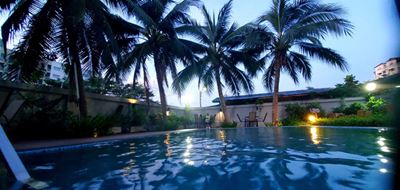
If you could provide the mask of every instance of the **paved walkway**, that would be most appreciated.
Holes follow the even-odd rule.
[[[92,138],[83,138],[71,139],[49,140],[36,141],[18,142],[13,144],[14,148],[18,151],[22,151],[36,149],[46,148],[50,148],[64,146],[76,145],[92,143],[107,141],[116,140],[120,140],[145,137],[157,135],[162,135],[167,133],[171,133],[184,132],[196,130],[202,130],[200,129],[185,129],[181,130],[171,131],[149,132],[139,133],[121,134],[102,137]]]

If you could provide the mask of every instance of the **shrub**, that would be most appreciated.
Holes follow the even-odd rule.
[[[386,102],[381,98],[377,98],[373,96],[369,97],[367,104],[366,102],[366,107],[375,114],[381,114],[386,113]]]
[[[346,115],[356,115],[359,110],[365,110],[368,108],[365,105],[365,104],[359,102],[355,102],[357,103],[354,103],[349,106],[344,108],[342,113]]]
[[[388,117],[384,115],[375,115],[368,117],[348,116],[341,117],[337,118],[318,118],[316,122],[314,123],[315,125],[328,126],[387,126],[389,121],[390,121]]]
[[[320,111],[321,112],[317,114],[320,116],[325,116],[326,114],[325,110],[323,110],[319,103],[310,103],[308,104],[303,105],[299,104],[290,104],[286,105],[285,111],[287,116],[286,118],[282,120],[282,124],[286,126],[289,125],[295,125],[304,124],[306,120],[307,122],[307,117],[310,112],[310,109],[314,108],[318,108]]]
[[[266,122],[263,124],[267,127],[274,127],[273,123],[271,122]],[[278,127],[283,126],[283,122],[278,122]]]
[[[104,116],[100,115],[93,116],[95,117],[89,116],[85,117],[73,116],[70,117],[67,122],[71,131],[71,135],[74,137],[91,137],[95,135],[95,134],[98,136],[102,136],[109,135],[111,127],[115,124],[116,120],[116,118],[111,116],[111,117]]]
[[[160,114],[150,114],[149,117],[149,121],[148,119],[149,124],[155,126],[157,131],[165,131],[176,130],[181,126],[187,125],[187,124],[191,122],[190,118],[189,118],[182,116],[178,116],[173,114],[169,116],[164,120],[162,119],[162,115]]]
[[[223,128],[236,128],[237,127],[237,123],[235,122],[229,122],[223,121],[225,122],[222,122],[220,127]]]

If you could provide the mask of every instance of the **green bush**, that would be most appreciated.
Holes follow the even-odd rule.
[[[318,118],[316,122],[314,123],[315,125],[328,126],[387,126],[389,121],[390,121],[388,117],[384,115],[373,115],[369,117],[348,116],[341,117],[337,118]]]
[[[356,102],[354,103],[349,106],[344,108],[342,113],[346,115],[356,115],[359,110],[367,110],[367,109],[366,105],[360,102]]]
[[[225,122],[222,122],[220,127],[223,128],[236,128],[237,127],[237,123],[235,122],[229,122],[223,121]]]
[[[157,131],[164,131],[177,130],[179,127],[184,126],[190,124],[191,120],[189,117],[182,116],[178,116],[173,114],[169,116],[165,119],[163,121],[161,114],[150,114],[149,117],[149,121],[148,119],[149,124],[155,126]]]
[[[320,111],[320,113],[318,113],[318,116],[325,116],[326,114],[325,110],[323,110],[319,103],[310,103],[305,105],[297,104],[290,104],[286,105],[285,110],[287,117],[282,120],[282,124],[286,126],[289,126],[302,124],[306,123],[308,114],[310,113],[310,109],[314,108],[318,108]]]
[[[274,127],[273,123],[271,122],[266,122],[263,124],[267,127]],[[278,122],[278,127],[283,126],[283,122]],[[284,125],[287,126],[289,125]]]
[[[73,116],[70,117],[67,122],[69,127],[71,131],[71,135],[74,137],[91,137],[96,135],[98,136],[102,136],[109,135],[111,127],[113,127],[117,121],[115,117],[110,117],[99,115],[93,116],[95,117],[89,116],[85,117]]]
[[[373,96],[372,96],[370,97],[369,98],[367,104],[366,102],[366,107],[375,114],[381,114],[386,113],[386,104],[385,100],[381,98],[377,98]]]

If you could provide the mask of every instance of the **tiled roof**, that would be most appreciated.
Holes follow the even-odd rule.
[[[314,89],[307,89],[303,90],[287,91],[279,92],[279,96],[281,97],[288,96],[294,96],[305,95],[313,93],[323,93],[333,89],[331,88],[318,88]],[[225,97],[225,100],[228,101],[240,100],[253,99],[266,98],[270,98],[274,95],[273,94],[272,92],[268,93],[264,93],[247,95],[237,96],[229,96]],[[212,102],[215,103],[219,103],[219,98],[215,98]]]

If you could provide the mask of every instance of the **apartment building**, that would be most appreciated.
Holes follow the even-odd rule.
[[[400,73],[400,57],[395,57],[397,58],[391,58],[387,61],[376,66],[375,65],[374,71],[375,79],[385,78],[385,77]]]
[[[58,80],[62,81],[66,80],[68,76],[65,72],[63,67],[63,63],[59,62],[56,60],[56,56],[51,56],[53,57],[48,59],[51,60],[43,64],[44,71],[45,71],[44,75],[43,80],[46,79]],[[8,64],[5,59],[4,56],[4,48],[1,42],[0,45],[0,77],[4,76],[7,72],[7,68]],[[88,80],[90,77],[90,72],[88,71],[83,73],[83,76],[84,80]],[[0,42],[2,41],[0,38]]]

